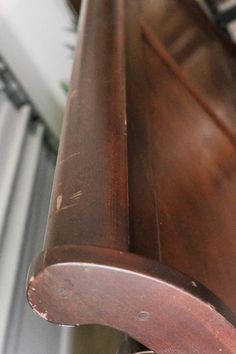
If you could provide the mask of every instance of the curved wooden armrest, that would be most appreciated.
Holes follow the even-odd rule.
[[[206,249],[213,242],[212,260],[216,259],[218,254],[214,236],[221,211],[215,212],[214,186],[223,191],[222,174],[220,180],[215,180],[214,170],[224,161],[224,175],[230,175],[229,170],[233,163],[230,159],[235,148],[235,135],[231,133],[230,127],[199,94],[194,83],[190,85],[175,61],[171,61],[165,51],[158,54],[162,41],[155,41],[141,20],[138,10],[141,1],[105,0],[88,0],[82,2],[77,51],[55,176],[44,249],[31,268],[27,292],[29,302],[34,311],[50,322],[70,326],[85,324],[99,324],[109,326],[124,332],[151,350],[161,354],[222,353],[236,354],[236,318],[222,302],[191,276],[194,272],[202,279],[212,273],[199,264],[205,261]],[[145,79],[149,82],[149,106],[145,105]],[[211,237],[209,244],[202,241],[204,228]],[[127,10],[127,44],[125,38],[124,5]],[[205,215],[207,210],[212,212],[213,225]],[[193,200],[195,188],[199,188],[199,199]],[[164,239],[164,253],[160,236],[163,229]],[[142,40],[141,46],[137,44],[137,33]],[[212,141],[212,136],[218,144],[216,148]],[[176,108],[169,113],[172,103]],[[159,221],[158,206],[162,217]],[[200,258],[194,252],[197,247]],[[144,32],[146,40],[138,30]],[[146,69],[142,71],[142,60]],[[181,273],[191,274],[189,278]],[[125,58],[125,45],[128,53]],[[207,164],[213,161],[210,169]],[[157,3],[147,1],[153,6]]]
[[[190,353],[194,351],[202,353],[235,353],[236,318],[211,292],[197,282],[156,262],[130,253],[90,246],[59,246],[42,253],[34,266],[29,278],[28,299],[33,309],[41,316],[51,322],[64,325],[98,324],[110,326],[126,333],[149,348],[158,353]]]

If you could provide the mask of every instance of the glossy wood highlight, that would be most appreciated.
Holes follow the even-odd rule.
[[[75,63],[56,172],[44,249],[31,268],[27,293],[32,308],[42,317],[52,322],[65,325],[102,324],[124,332],[143,345],[159,354],[221,353],[236,354],[236,270],[236,174],[236,146],[235,61],[232,48],[225,44],[194,2],[174,0],[85,0],[82,4]]]

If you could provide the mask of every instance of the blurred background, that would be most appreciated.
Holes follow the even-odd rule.
[[[73,60],[74,49],[76,38],[77,16],[64,0],[44,0],[40,1],[20,0],[0,0],[0,7],[0,290],[1,315],[0,320],[0,354],[15,353],[21,354],[36,353],[72,353],[71,331],[45,323],[31,312],[25,298],[25,287],[28,268],[32,259],[42,248],[55,164],[57,150]]]
[[[33,1],[29,0],[0,0],[0,7],[0,303],[1,307],[0,326],[0,354],[75,354],[95,353],[90,344],[96,342],[96,353],[104,353],[104,345],[109,353],[115,353],[123,339],[121,334],[111,335],[112,330],[103,327],[98,333],[95,326],[88,332],[86,326],[76,330],[59,327],[50,324],[35,315],[30,309],[25,298],[25,286],[28,269],[33,257],[41,251],[47,216],[58,145],[74,56],[80,1],[50,0]],[[215,22],[224,35],[234,42],[236,38],[236,1],[198,0],[212,22]]]

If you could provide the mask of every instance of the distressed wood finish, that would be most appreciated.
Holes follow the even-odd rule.
[[[225,353],[235,353],[236,346],[235,337],[236,333],[235,329],[236,321],[232,313],[211,293],[196,281],[182,275],[161,264],[133,254],[114,250],[88,246],[60,246],[43,253],[39,258],[30,277],[29,300],[35,311],[44,318],[52,322],[67,325],[78,325],[92,323],[110,326],[124,332],[159,354],[172,353],[192,353],[196,352],[213,354],[221,351]]]
[[[67,325],[98,324],[109,326],[126,333],[135,340],[158,354],[224,353],[236,354],[236,230],[236,147],[235,60],[231,48],[223,43],[221,38],[198,9],[191,1],[169,0],[84,0],[81,8],[78,45],[57,165],[44,249],[31,268],[27,293],[30,304],[36,313],[51,322]],[[129,343],[120,348],[122,353],[131,351]]]
[[[66,117],[64,124],[55,176],[45,248],[49,248],[55,245],[76,244],[85,244],[101,246],[126,250],[128,246],[128,218],[127,163],[127,137],[125,95],[124,31],[122,6],[120,1],[111,2],[103,1],[86,1],[82,9],[77,51],[68,101]]]

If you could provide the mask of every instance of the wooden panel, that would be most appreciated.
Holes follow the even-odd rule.
[[[220,116],[222,120],[233,132],[236,137],[236,102],[234,93],[236,84],[236,77],[235,60],[228,48],[221,41],[220,36],[217,36],[211,25],[206,21],[204,21],[204,14],[199,10],[197,14],[194,7],[190,5],[194,3],[193,1],[163,0],[143,0],[142,9],[143,21],[148,24],[160,39],[168,51],[182,69],[195,85],[207,102]]]
[[[153,173],[151,163],[149,135],[148,102],[148,90],[143,52],[143,45],[142,32],[140,26],[140,2],[136,1],[126,2],[127,24],[127,46],[126,53],[127,100],[128,132],[128,164],[129,186],[129,220],[130,242],[130,251],[156,259],[160,258],[159,236],[158,229],[158,220],[155,196],[153,182]]]
[[[236,309],[236,271],[235,257],[236,253],[236,205],[235,201],[236,193],[236,154],[235,147],[214,123],[209,116],[189,93],[176,76],[160,59],[150,46],[146,44],[145,55],[150,90],[149,94],[149,107],[152,137],[152,161],[155,177],[155,189],[157,194],[162,251],[162,261],[167,264],[199,280],[212,289],[234,309]]]

